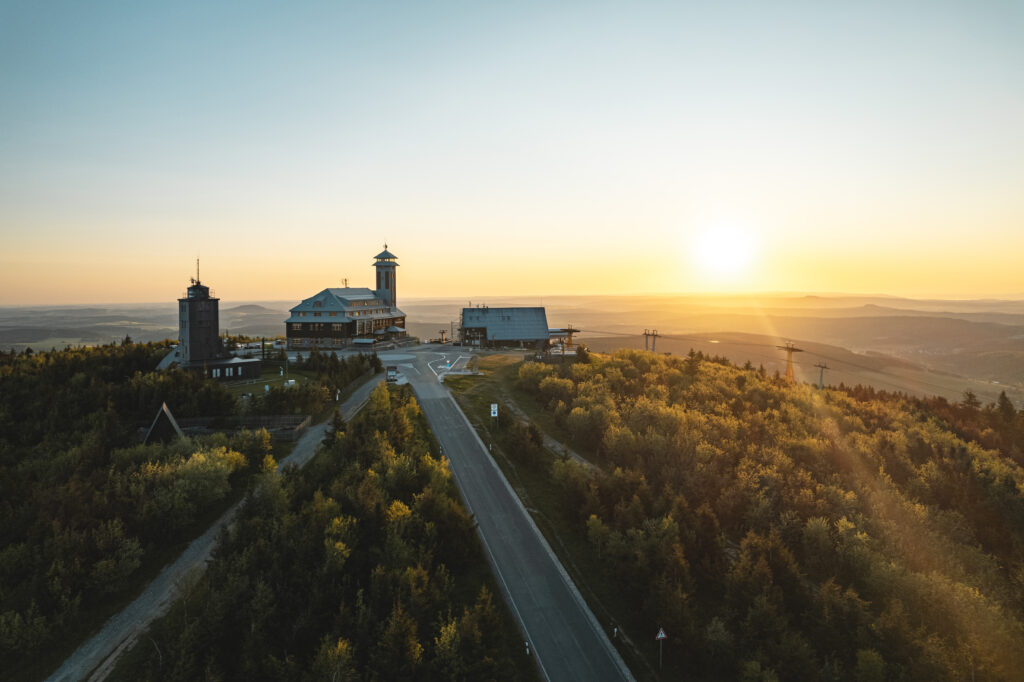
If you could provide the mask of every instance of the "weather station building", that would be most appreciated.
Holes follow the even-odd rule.
[[[219,333],[219,299],[211,295],[210,288],[202,284],[199,278],[198,260],[196,277],[191,279],[186,295],[178,299],[179,329],[179,344],[159,365],[157,369],[165,369],[175,365],[190,371],[202,371],[206,376],[221,380],[234,380],[259,378],[261,370],[261,361],[257,359],[245,359],[232,356],[225,348]]]
[[[484,347],[514,347],[542,350],[551,342],[545,307],[517,307],[495,308],[481,306],[463,308],[461,316],[460,339],[462,345]]]
[[[375,257],[376,289],[347,287],[325,289],[290,309],[291,316],[285,321],[288,350],[363,348],[369,349],[378,343],[402,339],[407,336],[405,313],[397,308],[396,279],[397,257],[387,250],[386,243],[384,250]]]

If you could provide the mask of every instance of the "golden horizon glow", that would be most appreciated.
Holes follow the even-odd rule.
[[[455,10],[326,5],[315,13],[285,4],[260,10],[184,0],[166,5],[93,6],[56,14],[29,2],[11,8],[0,24],[0,240],[0,305],[147,302],[176,299],[201,253],[204,277],[225,300],[294,300],[347,279],[360,287],[372,284],[370,261],[386,239],[399,257],[399,297],[473,297],[506,295],[827,292],[925,297],[1024,297],[1024,137],[1018,134],[1024,103],[1019,32],[994,8],[910,1],[881,11],[872,5],[666,3],[641,10],[631,5],[480,3]],[[702,247],[700,235],[725,216],[748,236]]]

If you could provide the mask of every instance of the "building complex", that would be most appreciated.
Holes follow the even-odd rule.
[[[376,343],[406,338],[406,316],[396,305],[396,279],[397,257],[389,251],[385,249],[375,257],[376,289],[347,287],[325,289],[290,309],[291,316],[286,320],[287,349],[339,349],[353,347],[371,347]]]

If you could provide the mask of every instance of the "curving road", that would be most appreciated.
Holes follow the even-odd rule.
[[[504,595],[520,622],[543,673],[548,680],[578,680],[590,682],[633,680],[631,674],[528,513],[447,389],[440,383],[436,372],[447,368],[447,362],[438,362],[439,354],[420,352],[412,362],[401,366],[414,390],[431,427],[444,450],[466,505],[475,516],[479,534]]]
[[[180,582],[193,570],[204,568],[216,543],[219,532],[230,523],[242,502],[238,502],[218,518],[204,534],[192,542],[177,560],[166,566],[135,600],[107,622],[102,629],[68,657],[59,669],[48,678],[48,682],[87,680],[91,682],[105,679],[113,669],[119,656],[130,648],[151,622],[165,613],[178,595]],[[308,429],[297,442],[291,454],[279,462],[279,469],[291,465],[301,467],[312,458],[326,431],[327,423],[322,423]],[[340,407],[346,421],[352,418],[366,402],[372,389],[383,379],[377,375],[355,391]]]

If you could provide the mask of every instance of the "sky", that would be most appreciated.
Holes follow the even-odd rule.
[[[373,257],[385,243],[399,258],[398,297],[723,292],[838,292],[957,297],[1024,297],[1024,3],[972,1],[640,2],[80,2],[0,0],[0,305],[162,301],[181,296],[200,256],[203,280],[226,300],[299,300],[331,285],[371,286]]]

